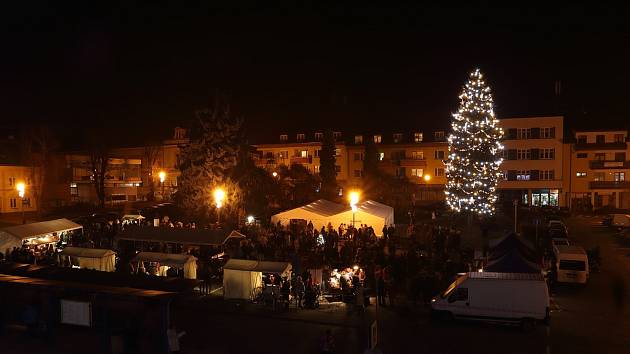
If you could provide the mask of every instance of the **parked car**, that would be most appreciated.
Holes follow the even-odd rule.
[[[541,273],[505,273],[483,272],[470,272],[461,276],[442,293],[431,300],[432,317],[444,319],[459,319],[519,324],[526,330],[532,330],[538,322],[548,323],[550,314],[549,309],[549,300],[547,284]]]
[[[615,228],[620,229],[629,228],[630,226],[630,215],[626,214],[611,214],[612,218],[611,219],[611,226]]]

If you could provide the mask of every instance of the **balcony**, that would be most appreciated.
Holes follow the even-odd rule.
[[[260,158],[255,160],[255,165],[258,167],[262,167],[276,164],[276,160],[273,158]]]
[[[591,181],[590,184],[590,189],[626,189],[630,188],[630,181]]]
[[[309,157],[291,157],[291,164],[311,164],[312,162],[312,156],[307,156]]]
[[[609,142],[607,143],[575,143],[575,151],[590,150],[626,150],[626,142]]]
[[[592,160],[589,164],[591,169],[629,169],[630,167],[630,161],[623,161],[601,160]]]
[[[426,160],[424,159],[405,158],[400,160],[400,166],[403,167],[426,167],[427,165]]]

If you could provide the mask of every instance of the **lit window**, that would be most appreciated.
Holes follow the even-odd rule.
[[[419,143],[423,141],[423,133],[421,132],[417,132],[415,133],[414,134],[414,142]]]
[[[382,152],[381,151],[378,155],[379,162],[380,160],[381,162],[384,158],[385,154]]]
[[[434,137],[436,141],[440,141],[445,139],[445,135],[444,131],[435,131],[434,133]]]
[[[363,144],[363,136],[361,135],[355,135],[354,140],[355,144]]]
[[[318,132],[314,134],[315,138],[315,140],[320,141],[323,139],[323,133],[319,132]]]
[[[440,177],[444,176],[444,168],[435,168],[434,173],[435,177]]]
[[[423,169],[416,168],[412,168],[411,171],[411,175],[415,177],[422,177],[424,174]]]
[[[319,174],[320,172],[320,165],[316,165],[315,164],[314,169],[315,174]]]
[[[341,156],[341,150],[340,148],[336,148],[335,151],[335,156]]]
[[[10,207],[13,208],[17,208],[17,200],[15,198],[11,198],[10,201]]]
[[[517,173],[516,179],[520,181],[529,181],[530,179],[530,171],[528,170],[518,170]]]
[[[374,143],[378,144],[382,142],[382,136],[380,135],[374,135]]]
[[[281,135],[280,136],[280,141],[287,141],[288,139],[288,135],[284,134],[283,134]]]
[[[399,143],[403,140],[402,139],[403,134],[401,133],[394,133],[393,136],[393,142],[395,143]]]
[[[576,172],[576,177],[583,178],[581,177],[586,177],[587,175],[587,173],[585,172]]]
[[[308,150],[301,150],[300,153],[300,157],[305,158],[309,157],[308,156]]]
[[[625,172],[614,172],[613,175],[613,180],[616,182],[621,182],[625,181]]]
[[[424,160],[424,155],[423,151],[412,151],[412,159],[417,160]]]
[[[9,180],[9,186],[14,186],[15,184],[15,177],[10,177]]]

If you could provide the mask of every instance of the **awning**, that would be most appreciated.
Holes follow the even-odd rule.
[[[159,262],[161,266],[166,266],[178,268],[183,268],[184,265],[189,262],[195,261],[198,259],[191,255],[175,254],[171,254],[151,252],[139,252],[132,260],[132,262]]]
[[[114,251],[107,249],[96,249],[76,247],[66,247],[61,251],[61,255],[74,257],[95,258],[101,258],[113,255],[115,255]]]
[[[123,216],[122,220],[141,220],[145,219],[145,217],[141,215],[132,214],[128,214]]]
[[[288,273],[292,267],[290,263],[286,262],[258,261],[252,260],[234,259],[230,259],[223,267],[222,269],[258,272],[266,273],[283,274]]]
[[[231,231],[217,229],[192,229],[180,228],[158,227],[147,227],[127,228],[122,232],[116,235],[116,239],[121,240],[143,241],[152,242],[166,242],[183,244],[202,245],[210,245],[217,246],[225,244],[230,238],[242,239],[246,236],[235,230]]]
[[[0,229],[0,232],[4,232],[22,240],[44,236],[53,233],[59,233],[83,228],[82,226],[64,218],[53,220],[8,227]]]

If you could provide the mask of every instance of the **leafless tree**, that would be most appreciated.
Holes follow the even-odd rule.
[[[89,149],[90,167],[92,175],[92,182],[95,188],[96,194],[99,200],[99,207],[105,207],[105,185],[109,164],[109,157],[110,153],[108,148],[103,142],[92,141],[91,145]]]

